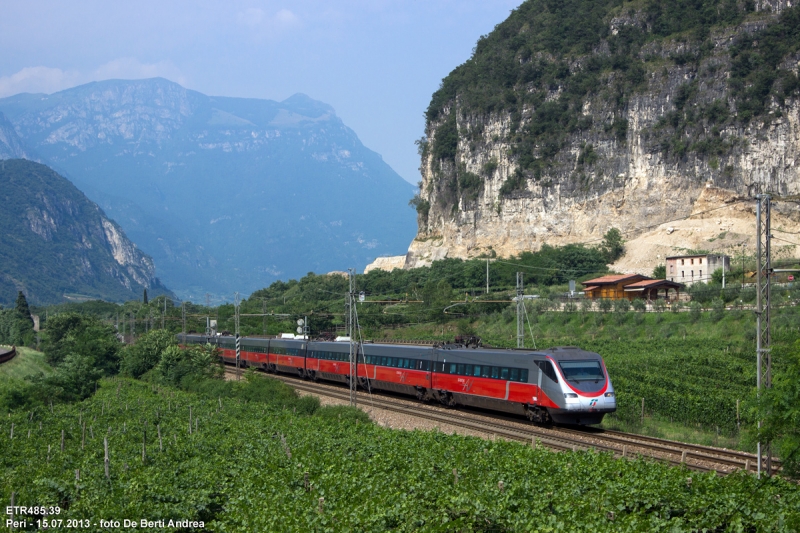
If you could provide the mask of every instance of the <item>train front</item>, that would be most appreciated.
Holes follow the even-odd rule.
[[[602,358],[599,354],[571,347],[553,349],[545,353],[557,370],[563,398],[558,398],[559,409],[549,409],[552,419],[559,424],[594,425],[601,423],[605,414],[616,411],[617,407],[615,393]]]

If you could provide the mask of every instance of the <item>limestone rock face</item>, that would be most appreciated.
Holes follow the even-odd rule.
[[[599,243],[607,229],[618,228],[628,242],[629,262],[621,261],[619,268],[647,271],[669,254],[692,248],[735,248],[755,241],[754,194],[770,192],[777,197],[800,196],[800,102],[795,93],[786,99],[770,98],[763,116],[746,121],[738,119],[740,110],[731,88],[732,49],[743,35],[757,35],[789,8],[785,2],[761,2],[755,7],[764,11],[746,17],[740,25],[714,29],[709,40],[714,46],[693,63],[671,60],[692,47],[678,37],[643,45],[636,57],[643,63],[644,78],[638,88],[625,95],[625,105],[611,105],[601,87],[584,95],[579,119],[590,125],[565,134],[563,146],[534,174],[521,166],[519,137],[512,132],[535,126],[536,112],[532,105],[513,112],[475,112],[474,106],[466,105],[458,92],[426,126],[427,144],[433,145],[444,130],[446,116],[455,116],[458,139],[453,161],[437,160],[433,149],[422,150],[420,200],[426,207],[418,217],[418,233],[409,248],[404,267],[424,266],[444,257],[506,256],[539,249],[543,244]],[[797,231],[800,225],[796,203],[786,203],[777,208],[772,226]],[[668,123],[678,115],[699,117],[683,134]],[[721,107],[727,119],[713,124],[701,117],[712,104]],[[797,76],[800,52],[794,51],[781,62],[782,69]],[[482,182],[472,195],[460,191],[464,176],[479,176]],[[611,18],[609,35],[622,25],[633,24],[628,16]],[[602,83],[611,85],[618,74],[614,71],[600,75]],[[511,191],[500,189],[516,177],[522,184]],[[702,143],[713,135],[718,148],[709,151]],[[638,238],[650,243],[635,259]],[[612,123],[626,124],[621,133],[609,131]],[[539,90],[532,86],[516,86],[515,92]],[[578,69],[585,58],[577,58],[569,68]],[[550,87],[554,99],[562,87]],[[675,148],[676,142],[684,142],[683,152]],[[532,150],[535,155],[544,149],[536,144]],[[602,44],[592,54],[604,54]],[[666,234],[669,226],[681,229]]]
[[[373,262],[366,266],[364,272],[365,274],[373,270],[383,270],[389,272],[395,269],[404,269],[406,258],[405,254],[400,256],[377,257]]]
[[[22,159],[4,160],[0,166],[0,184],[6,207],[0,217],[0,225],[4,230],[0,239],[0,250],[4,267],[0,275],[0,304],[12,304],[19,290],[25,291],[28,300],[40,305],[79,299],[99,299],[122,301],[138,298],[145,288],[153,296],[160,294],[174,296],[157,278],[153,260],[136,247],[114,221],[110,220],[98,206],[89,200],[66,179],[44,165]]]

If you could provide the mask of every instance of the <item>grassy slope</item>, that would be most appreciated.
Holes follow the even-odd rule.
[[[39,373],[47,375],[51,374],[54,370],[45,362],[44,353],[25,347],[17,347],[17,357],[9,361],[0,365],[0,380],[12,378],[19,379]]]

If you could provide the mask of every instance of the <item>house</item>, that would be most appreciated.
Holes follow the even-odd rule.
[[[666,279],[670,281],[679,283],[689,286],[698,282],[703,282],[707,283],[711,281],[713,273],[719,269],[730,270],[730,256],[719,254],[697,254],[695,255],[671,256],[666,258]]]
[[[655,280],[639,274],[622,274],[620,275],[609,275],[582,282],[585,296],[590,299],[626,299],[643,298],[649,300],[658,299],[659,291],[663,290],[665,299],[677,299],[683,285],[669,280]],[[676,294],[671,298],[668,293],[671,288]]]

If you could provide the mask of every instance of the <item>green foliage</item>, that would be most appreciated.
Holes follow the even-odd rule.
[[[800,493],[797,486],[779,478],[764,480],[742,473],[720,477],[640,459],[619,461],[607,454],[591,452],[552,453],[540,446],[535,450],[525,444],[432,432],[393,431],[373,424],[349,423],[346,410],[321,409],[311,416],[263,403],[232,397],[213,398],[121,380],[104,382],[97,396],[81,404],[37,411],[31,423],[25,411],[15,412],[0,431],[0,498],[7,502],[13,490],[19,499],[43,505],[61,504],[63,519],[92,516],[203,520],[208,531],[533,531],[546,529],[598,531],[705,530],[793,530],[800,527]],[[110,481],[103,473],[103,438],[109,439]],[[81,449],[80,418],[95,428]],[[64,453],[55,445],[48,456],[48,445],[59,442],[62,429],[66,436]],[[199,427],[188,432],[189,406]],[[9,439],[9,423],[16,423],[15,439]],[[147,443],[146,461],[142,461],[142,440]],[[75,483],[74,469],[81,469],[81,482]],[[156,427],[163,438],[161,451]],[[452,482],[455,468],[460,482]],[[30,428],[31,439],[22,437]]]
[[[139,377],[152,369],[161,362],[161,353],[168,347],[175,344],[175,338],[173,334],[165,330],[153,330],[138,338],[135,344],[126,346],[121,352],[121,362],[120,369],[123,374],[135,377]]]
[[[615,228],[610,228],[606,233],[601,244],[601,249],[607,263],[611,263],[622,257],[625,251],[624,242],[621,232]]]
[[[49,318],[47,327],[43,334],[42,346],[48,363],[55,366],[60,365],[71,354],[83,356],[89,358],[91,366],[98,368],[106,376],[116,374],[119,368],[119,353],[121,346],[112,327],[106,325],[93,316],[73,313],[66,313]]]
[[[676,64],[695,64],[714,49],[713,30],[742,23],[747,13],[753,10],[752,3],[729,0],[705,0],[690,2],[649,0],[628,6],[616,0],[571,0],[563,2],[527,0],[489,34],[480,38],[470,59],[452,71],[433,95],[426,113],[428,129],[442,121],[435,134],[446,127],[439,158],[456,161],[457,142],[453,141],[455,106],[463,116],[481,118],[490,114],[505,113],[512,119],[509,137],[512,153],[525,175],[509,179],[503,187],[503,196],[523,188],[525,178],[537,179],[556,162],[556,157],[566,145],[568,136],[593,129],[592,118],[583,115],[583,105],[587,98],[600,96],[613,116],[598,132],[617,142],[625,142],[629,125],[624,117],[628,100],[647,85],[649,62],[657,59],[642,51],[676,38],[685,41],[684,52],[671,56]],[[695,117],[675,111],[673,133],[664,140],[661,148],[681,156],[690,150],[705,154],[725,152],[731,145],[716,134],[701,136],[688,144],[680,138],[685,129],[693,127]],[[704,124],[724,123],[729,112],[720,100],[705,110]],[[591,166],[598,159],[593,147],[587,144],[578,158],[578,165]],[[677,111],[693,96],[687,93],[678,98]],[[783,32],[788,33],[793,19],[784,15]],[[777,55],[785,58],[791,48],[784,46]],[[784,84],[794,89],[792,79]],[[611,31],[611,20],[618,22]]]
[[[751,33],[744,33],[738,38],[735,46],[731,48],[732,67],[729,84],[736,102],[739,120],[747,122],[768,112],[768,103],[772,97],[782,104],[785,99],[800,94],[800,84],[796,73],[791,70],[777,67],[785,58],[794,54],[800,49],[800,9],[796,6],[784,9],[777,21],[761,30]]]
[[[144,288],[143,293],[143,304],[147,305],[148,303],[148,299],[147,290],[148,289]]]
[[[440,161],[445,160],[454,162],[456,156],[458,144],[458,131],[455,112],[451,111],[444,121],[439,127],[433,140],[432,156],[435,160]]]
[[[666,267],[664,264],[660,264],[655,267],[651,275],[654,279],[666,279]]]
[[[749,439],[754,442],[773,442],[783,463],[784,473],[800,479],[800,341],[797,341],[787,356],[781,372],[775,375],[772,388],[764,390],[760,398],[752,398],[750,404],[751,418],[762,421],[761,429],[752,428]]]
[[[634,310],[638,312],[645,312],[646,310],[646,304],[643,298],[636,298],[632,301],[631,305]]]
[[[423,216],[423,219],[427,219],[430,209],[430,202],[422,198],[419,194],[415,194],[415,196],[409,201],[409,205],[415,209],[419,215]]]
[[[21,319],[19,313],[14,309],[0,309],[0,344],[21,346],[26,345],[31,346],[35,344],[35,335],[29,321],[25,319]]]

